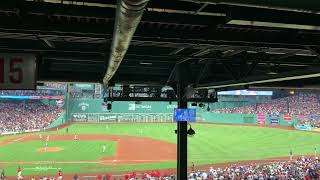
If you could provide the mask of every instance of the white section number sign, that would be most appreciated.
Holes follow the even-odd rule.
[[[36,85],[35,86],[36,81],[35,77],[36,67],[36,58],[34,55],[28,54],[0,54],[0,89],[35,89]]]

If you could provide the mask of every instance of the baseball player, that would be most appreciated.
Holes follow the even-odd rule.
[[[5,175],[4,169],[3,168],[0,175],[0,179],[5,180],[6,176]]]
[[[75,133],[74,140],[77,140],[78,138],[78,137]]]
[[[46,139],[47,143],[49,140],[50,136],[48,135]]]
[[[48,146],[48,142],[46,142],[45,145],[45,151],[47,151]]]
[[[24,178],[21,176],[22,172],[20,165],[18,168],[18,175],[17,179],[20,180],[22,180]]]
[[[106,149],[106,145],[103,145],[102,148],[102,152],[104,153]]]
[[[63,179],[62,174],[62,172],[60,168],[59,167],[58,176],[58,180],[62,180]]]
[[[42,135],[40,134],[39,133],[39,138],[42,139]]]

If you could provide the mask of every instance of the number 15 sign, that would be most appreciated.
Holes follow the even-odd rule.
[[[0,89],[35,89],[35,85],[36,81],[35,79],[36,65],[36,58],[34,55],[28,54],[0,54]]]

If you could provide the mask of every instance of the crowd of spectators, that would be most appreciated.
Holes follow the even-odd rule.
[[[317,94],[300,94],[302,95],[292,96],[288,99],[289,108],[289,112],[292,114],[301,115],[306,115],[319,114],[320,106],[319,100]]]
[[[256,113],[261,114],[279,114],[288,112],[287,109],[287,100],[285,99],[277,99],[270,102],[263,103],[257,104]]]
[[[27,130],[40,129],[47,127],[51,123],[62,113],[62,109],[56,106],[51,106],[45,105],[39,101],[20,101],[22,100],[11,101],[1,100],[0,103],[0,132],[7,132]]]
[[[189,176],[189,180],[228,180],[235,179],[258,180],[311,180],[318,180],[320,176],[320,161],[316,158],[309,158],[301,157],[296,160],[264,164],[235,165],[223,168],[210,168],[209,171],[202,171],[192,172]]]
[[[315,158],[309,157],[307,158],[303,156],[299,158],[294,160],[282,161],[270,163],[253,163],[245,165],[236,165],[236,164],[225,167],[215,168],[211,167],[207,170],[203,170],[193,171],[188,175],[188,180],[318,180],[320,177],[320,161],[316,156]],[[158,171],[147,171],[141,174],[137,174],[134,172],[120,176],[119,175],[105,174],[100,174],[93,178],[97,180],[109,180],[113,179],[130,180],[174,180],[176,179],[175,175],[162,174]],[[79,176],[75,174],[73,179],[78,180]],[[45,177],[41,177],[40,179],[50,180],[46,177]]]
[[[256,113],[256,107],[255,105],[252,105],[248,106],[244,106],[231,108],[227,108],[217,109],[213,110],[213,112],[218,113],[232,113],[247,114],[251,114]]]
[[[5,96],[9,95],[12,96],[53,96],[64,95],[64,91],[60,90],[46,89],[40,89],[36,90],[2,90],[0,91],[0,95]]]
[[[319,110],[320,106],[318,94],[312,93],[300,93],[300,94],[287,97],[278,99],[275,99],[268,102],[263,103],[259,103],[247,106],[238,107],[230,108],[217,109],[213,110],[213,112],[220,113],[232,113],[251,114],[255,113],[256,114],[280,114],[303,115],[311,115],[320,114]]]

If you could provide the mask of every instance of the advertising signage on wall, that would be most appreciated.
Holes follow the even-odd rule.
[[[292,121],[292,116],[287,114],[284,114],[283,116],[283,120],[288,121]]]
[[[73,121],[80,122],[87,122],[88,120],[88,115],[86,114],[72,114],[71,116]]]
[[[8,95],[0,95],[0,99],[29,99],[38,100],[42,99],[57,100],[64,99],[64,96],[24,96]]]
[[[308,115],[297,115],[297,119],[304,120],[304,119],[307,120],[309,118]]]
[[[266,118],[265,114],[257,114],[257,121],[258,125],[265,125],[265,118]]]
[[[320,120],[320,116],[318,115],[311,115],[309,116],[310,120],[316,121],[315,120],[319,121]]]
[[[116,122],[117,120],[117,115],[113,114],[106,114],[104,115],[99,115],[99,122]]]
[[[271,114],[269,116],[270,121],[270,125],[279,125],[279,115]]]
[[[250,95],[255,96],[272,96],[273,94],[273,92],[271,91],[257,91],[241,90],[235,90],[231,91],[226,91],[218,92],[218,95],[241,95],[252,96]]]
[[[130,104],[129,105],[128,110],[130,111],[134,111],[139,109],[150,110],[151,110],[152,106],[147,104],[145,105],[132,103]]]

